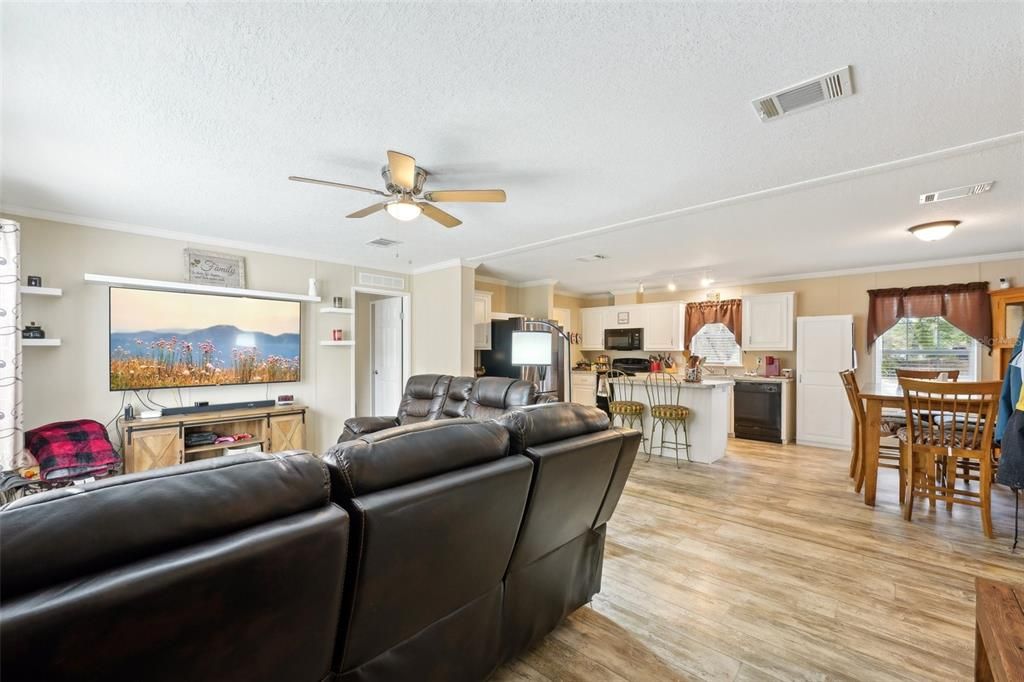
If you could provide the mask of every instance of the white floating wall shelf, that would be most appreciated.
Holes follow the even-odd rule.
[[[240,297],[306,302],[320,302],[321,298],[317,296],[260,290],[205,285],[183,282],[165,281],[85,273],[84,278],[86,283],[141,289],[195,293],[204,293]]]
[[[61,288],[39,287],[20,286],[20,291],[22,295],[34,295],[54,297],[61,297],[63,293]]]
[[[52,347],[61,346],[61,339],[57,338],[31,339],[26,339],[22,338],[22,346]]]

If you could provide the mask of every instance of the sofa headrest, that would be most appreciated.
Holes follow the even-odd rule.
[[[506,429],[494,422],[484,423],[464,418],[424,422],[390,429],[332,446],[323,457],[332,476],[332,492],[336,491],[335,497],[351,498],[495,460],[507,456],[510,437]]]
[[[171,467],[114,477],[85,485],[67,487],[22,498],[0,509],[0,523],[3,529],[0,556],[0,589],[6,598],[79,577],[94,574],[212,538],[329,504],[328,474],[322,462],[308,452],[295,452],[272,454],[241,454],[202,460]]]
[[[534,403],[536,396],[536,387],[530,382],[504,377],[482,377],[476,381],[469,402],[466,414],[475,419],[494,419],[503,415],[509,408],[528,405]]]
[[[429,400],[439,394],[443,395],[444,391],[448,389],[448,383],[451,379],[451,375],[432,374],[412,375],[407,382],[404,393],[405,397],[421,400]]]
[[[476,381],[475,377],[460,376],[452,378],[442,412],[445,417],[454,418],[463,417],[467,415],[468,403]]]
[[[595,432],[605,431],[610,427],[609,416],[600,409],[573,403],[558,403],[544,403],[511,409],[497,420],[510,434],[510,454],[521,454],[531,447]]]

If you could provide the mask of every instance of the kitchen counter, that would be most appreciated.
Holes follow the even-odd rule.
[[[794,377],[784,377],[780,376],[774,377],[769,377],[745,375],[738,375],[730,377],[736,381],[774,382],[785,383],[794,381]]]
[[[677,375],[681,389],[679,403],[691,410],[686,424],[690,446],[690,461],[709,464],[724,457],[730,428],[730,397],[734,382],[732,377],[707,378],[700,383],[686,383]],[[674,459],[675,455],[673,446],[668,446],[662,451],[657,449],[663,438],[661,427],[652,437],[653,420],[650,415],[650,401],[644,382],[649,374],[639,373],[634,376],[624,378],[633,386],[632,396],[623,397],[645,404],[642,421],[645,438],[653,440],[655,456],[660,455]],[[675,439],[671,426],[668,430],[668,441]],[[685,453],[680,449],[680,461],[686,461]],[[678,436],[683,437],[682,428]]]

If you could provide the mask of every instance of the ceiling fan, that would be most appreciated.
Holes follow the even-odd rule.
[[[507,194],[501,189],[479,190],[440,190],[423,193],[423,189],[428,173],[417,165],[413,157],[403,153],[388,150],[388,164],[381,169],[386,191],[323,180],[289,175],[289,180],[335,187],[375,194],[388,199],[345,216],[349,218],[363,218],[384,209],[394,218],[404,221],[413,220],[421,214],[451,229],[461,224],[460,220],[428,202],[505,202]]]

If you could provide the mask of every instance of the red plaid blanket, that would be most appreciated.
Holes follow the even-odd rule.
[[[40,478],[49,481],[90,476],[101,476],[107,474],[119,464],[120,458],[113,446],[103,425],[93,420],[75,420],[48,424],[26,432],[25,439],[26,446],[39,462]]]

